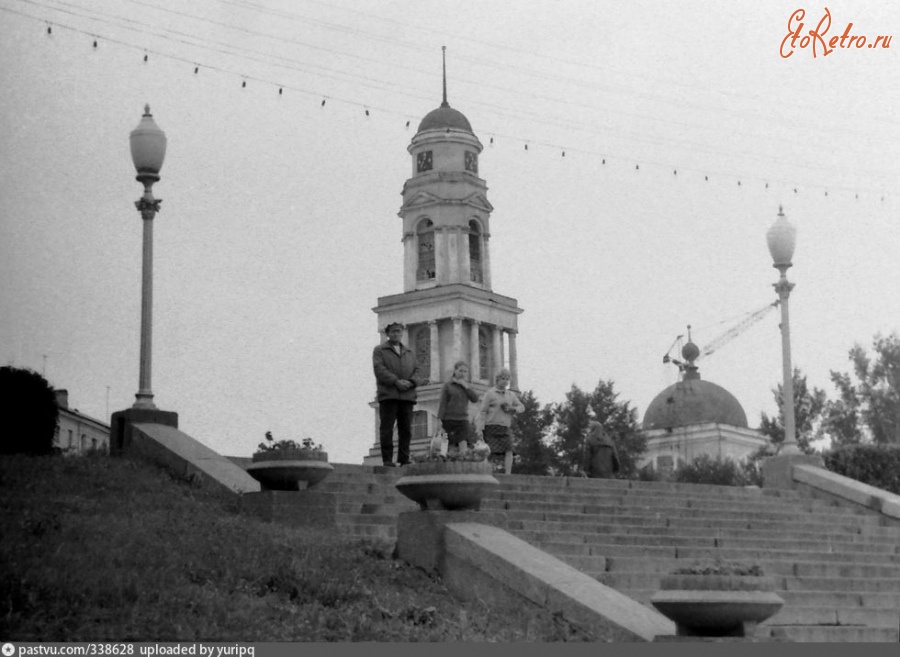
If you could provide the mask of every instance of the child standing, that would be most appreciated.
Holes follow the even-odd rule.
[[[505,474],[511,474],[513,454],[512,436],[510,430],[513,415],[524,410],[524,406],[518,397],[514,392],[507,390],[511,376],[509,369],[502,368],[495,377],[495,387],[486,392],[482,403],[482,407],[476,422],[476,428],[483,437],[484,441],[490,446],[492,457],[503,457]]]
[[[469,402],[478,402],[479,398],[476,392],[470,388],[466,379],[469,371],[468,364],[461,360],[455,363],[451,379],[445,383],[441,392],[437,415],[448,438],[448,445],[464,452],[468,449],[469,429],[469,415],[468,406]]]

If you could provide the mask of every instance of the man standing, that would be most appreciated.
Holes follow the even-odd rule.
[[[396,422],[399,440],[398,447],[398,464],[402,466],[409,463],[413,407],[416,402],[416,387],[425,382],[419,379],[415,354],[401,343],[403,324],[394,322],[387,325],[384,330],[388,339],[373,350],[373,367],[377,385],[377,400],[379,404],[380,432],[380,444],[382,459],[385,466],[394,467],[393,458],[393,427]]]

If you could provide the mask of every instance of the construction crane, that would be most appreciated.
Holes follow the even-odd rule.
[[[779,299],[753,312],[727,331],[718,336],[699,350],[699,354],[694,361],[711,354],[741,334],[753,325],[760,321],[780,304]],[[684,369],[685,363],[670,357],[672,351],[680,342],[684,336],[683,334],[677,337],[663,358],[663,363],[673,362],[680,370]],[[692,326],[688,325],[688,341],[691,342],[690,331]]]

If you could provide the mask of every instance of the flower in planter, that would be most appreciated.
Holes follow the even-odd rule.
[[[266,432],[266,442],[260,443],[252,458],[252,463],[247,468],[248,473],[260,482],[264,490],[275,490],[296,491],[315,485],[333,470],[333,466],[327,463],[328,454],[310,438],[305,438],[301,443],[285,439],[276,441],[270,432]]]
[[[712,562],[698,563],[691,566],[679,567],[671,572],[672,575],[711,575],[734,576],[747,576],[760,577],[764,576],[764,572],[760,566],[756,564],[749,565],[738,562],[727,562],[719,558]]]
[[[316,443],[313,439],[308,437],[303,439],[302,443],[298,443],[294,440],[284,439],[276,441],[273,436],[270,430],[265,433],[266,442],[259,443],[255,454],[264,454],[274,452],[292,450],[305,450],[317,452],[321,452],[323,449],[322,445]]]
[[[412,460],[417,463],[458,462],[481,462],[486,461],[490,453],[490,448],[483,440],[479,440],[472,448],[462,449],[451,447],[446,454],[442,454],[442,449],[440,444],[437,440],[433,440],[428,450],[422,454],[415,455]]]
[[[711,562],[707,561],[676,569],[661,579],[660,588],[651,598],[652,605],[676,623],[677,634],[683,636],[731,636],[746,637],[755,635],[757,625],[774,614],[783,606],[784,602],[774,591],[774,578],[764,576],[760,565],[725,561],[719,558]]]

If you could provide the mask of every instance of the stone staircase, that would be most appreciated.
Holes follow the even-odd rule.
[[[776,590],[786,603],[780,612],[760,626],[761,636],[797,642],[897,642],[900,638],[900,526],[886,526],[879,514],[834,506],[825,501],[806,498],[796,492],[680,484],[497,475],[501,485],[482,503],[482,510],[506,512],[508,531],[645,605],[658,587],[661,576],[678,567],[717,557],[760,565],[767,575],[776,577]],[[397,513],[418,508],[393,488],[400,471],[337,464],[332,475],[315,489],[336,494],[338,526],[349,534],[394,541]]]

